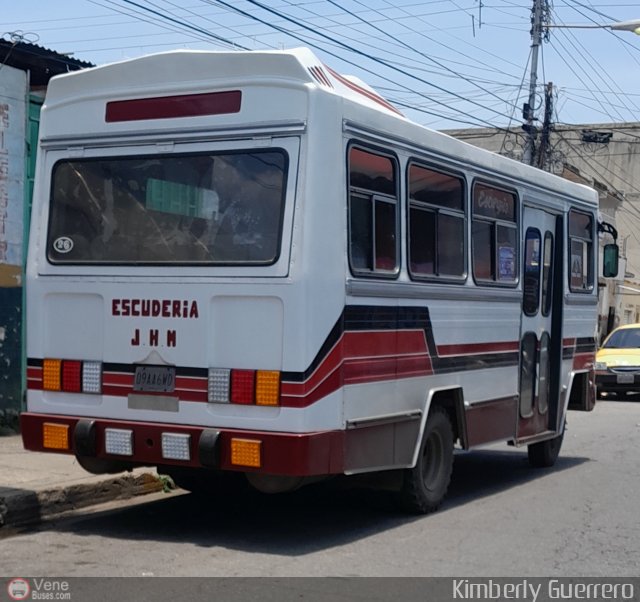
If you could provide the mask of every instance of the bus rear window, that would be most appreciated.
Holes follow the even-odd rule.
[[[200,154],[161,156],[146,156],[60,161],[55,165],[52,176],[51,205],[46,255],[51,263],[90,264],[273,264],[279,257],[286,182],[287,158],[283,151],[270,150],[219,154]]]

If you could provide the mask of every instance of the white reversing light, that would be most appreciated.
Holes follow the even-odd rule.
[[[102,363],[98,361],[84,361],[82,365],[82,391],[88,393],[101,393],[102,385]]]
[[[105,431],[105,451],[110,454],[129,456],[133,456],[133,431],[129,430],[107,428]]]
[[[162,448],[162,455],[164,459],[185,460],[190,460],[190,434],[162,433],[162,438],[161,442]]]
[[[230,380],[231,370],[229,369],[217,368],[209,368],[208,385],[208,401],[211,403],[229,403],[230,399]]]

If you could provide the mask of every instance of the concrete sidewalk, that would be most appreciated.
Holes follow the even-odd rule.
[[[93,475],[82,469],[72,455],[24,451],[20,435],[0,432],[0,536],[5,529],[35,523],[58,514],[119,499],[125,499],[144,494],[162,491],[164,483],[153,468],[143,468],[124,473],[111,475]]]

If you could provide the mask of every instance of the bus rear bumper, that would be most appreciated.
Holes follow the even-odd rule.
[[[87,458],[97,458],[115,462],[123,462],[130,466],[157,466],[166,465],[294,476],[315,476],[344,473],[345,431],[326,431],[300,434],[263,431],[250,431],[158,423],[128,421],[23,412],[21,416],[21,430],[24,449],[34,451],[72,454]]]

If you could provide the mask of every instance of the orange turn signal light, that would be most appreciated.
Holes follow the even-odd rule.
[[[280,371],[258,370],[256,374],[256,387],[255,400],[257,405],[270,406],[276,406],[279,404],[280,392]]]
[[[60,391],[62,388],[62,361],[58,359],[44,359],[43,364],[43,389],[51,391]]]
[[[243,466],[257,468],[261,468],[261,441],[248,439],[232,438],[231,441],[231,463],[238,466]]]
[[[43,425],[42,437],[43,447],[48,449],[69,450],[69,425],[65,424],[51,423],[44,422]]]

